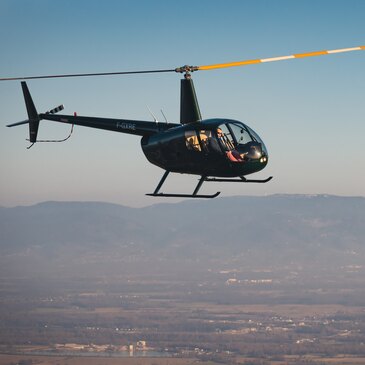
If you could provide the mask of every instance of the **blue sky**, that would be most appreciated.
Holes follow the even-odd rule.
[[[365,2],[361,0],[276,0],[231,1],[201,0],[186,4],[180,1],[150,1],[146,0],[116,1],[0,0],[0,77],[61,73],[96,72],[164,68],[173,68],[186,64],[198,65],[286,55],[303,52],[365,45]],[[266,185],[222,184],[205,184],[201,190],[209,194],[219,189],[223,195],[260,195],[280,193],[356,195],[365,196],[365,126],[364,119],[365,51],[341,54],[213,71],[199,71],[193,76],[203,118],[224,117],[241,120],[254,129],[264,140],[269,150],[270,160],[268,167],[256,176],[262,178],[273,175],[274,179]],[[6,124],[25,119],[26,113],[19,82],[0,82],[0,121],[2,125],[0,136],[0,206],[26,205],[49,200],[105,201],[132,206],[145,206],[162,200],[143,196],[154,189],[164,171],[146,162],[138,137],[78,127],[69,141],[58,144],[39,144],[27,151],[27,126],[5,128]],[[170,121],[179,122],[179,74],[159,74],[115,77],[29,81],[28,84],[39,113],[65,103],[64,114],[73,114],[151,120],[147,106],[158,116],[161,108]],[[167,179],[165,192],[192,192],[197,180],[197,176],[175,175]],[[70,132],[67,126],[41,121],[39,138],[62,138]]]

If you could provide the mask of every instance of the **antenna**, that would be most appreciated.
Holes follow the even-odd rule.
[[[169,123],[162,109],[161,110],[160,109],[161,113],[163,116],[165,120],[166,124],[168,124]]]
[[[149,112],[153,118],[155,123],[159,123],[159,122],[156,117],[152,112],[148,106],[147,104],[146,106]]]

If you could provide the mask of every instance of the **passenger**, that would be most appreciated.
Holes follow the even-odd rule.
[[[214,152],[217,153],[221,154],[222,152],[222,150],[219,144],[217,139],[212,135],[211,135],[208,141],[209,149]],[[217,131],[217,136],[221,141],[222,134],[222,130],[218,128]]]

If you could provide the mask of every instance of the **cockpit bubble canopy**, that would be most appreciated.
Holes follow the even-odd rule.
[[[252,158],[259,158],[262,156],[268,157],[267,149],[264,143],[257,133],[253,131],[250,127],[241,122],[232,120],[228,120],[224,123],[220,124],[217,128],[218,134],[222,131],[222,138],[226,146],[230,146],[230,149],[236,149],[242,152],[250,153]]]

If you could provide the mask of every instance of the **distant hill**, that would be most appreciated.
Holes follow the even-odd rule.
[[[28,207],[0,208],[0,254],[5,262],[13,262],[14,257],[36,257],[50,260],[71,259],[90,257],[107,257],[129,257],[137,261],[142,259],[175,260],[241,260],[242,264],[267,263],[281,265],[286,262],[297,261],[301,263],[326,262],[331,263],[356,257],[360,262],[365,256],[365,197],[343,197],[323,195],[273,195],[262,197],[230,197],[206,201],[190,200],[174,204],[158,204],[143,208],[131,208],[115,204],[91,202],[47,202]]]

